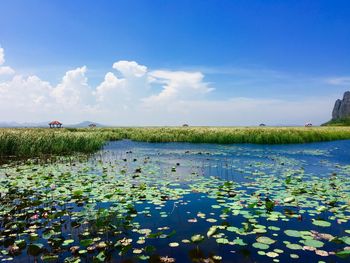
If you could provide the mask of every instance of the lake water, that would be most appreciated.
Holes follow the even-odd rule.
[[[350,230],[350,140],[330,142],[293,145],[229,145],[174,143],[147,143],[127,141],[111,142],[94,155],[59,158],[55,162],[38,164],[34,162],[14,166],[10,164],[3,165],[0,171],[1,214],[0,219],[1,233],[0,240],[2,261],[10,259],[16,262],[32,262],[50,259],[54,262],[90,262],[94,261],[127,262],[149,261],[159,262],[350,262]],[[25,245],[14,254],[13,249],[24,241]]]

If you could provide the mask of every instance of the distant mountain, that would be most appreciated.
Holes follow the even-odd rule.
[[[336,100],[332,113],[332,120],[336,120],[349,119],[350,117],[350,91],[346,91],[343,96],[343,99],[340,99]]]
[[[86,121],[84,121],[76,124],[64,125],[64,127],[73,128],[83,128],[87,127],[91,124],[95,124],[97,128],[98,127],[106,127],[106,126],[96,122]]]
[[[31,127],[29,128],[36,127],[48,127],[48,125],[49,121],[45,122],[36,123],[28,122],[23,123],[13,122],[0,122],[0,127],[5,128],[16,128]]]
[[[343,99],[337,99],[334,106],[332,113],[332,119],[329,121],[323,124],[323,126],[350,126],[350,91],[346,91],[343,96]]]
[[[23,123],[13,122],[0,122],[0,128],[26,128],[24,127],[33,128],[40,128],[44,127],[44,128],[48,127],[48,125],[49,121],[45,122],[34,123],[28,122]],[[91,124],[95,124],[97,128],[98,127],[106,127],[106,126],[99,123],[88,121],[84,121],[76,124],[69,124],[65,125],[63,122],[63,127],[72,128],[83,128],[87,127]]]

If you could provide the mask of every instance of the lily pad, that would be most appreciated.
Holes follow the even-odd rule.
[[[44,245],[40,243],[33,243],[28,246],[28,253],[34,256],[35,256],[39,255],[42,251],[44,247]]]
[[[262,243],[256,242],[252,244],[253,247],[258,249],[267,250],[269,247],[269,245]]]
[[[297,244],[290,243],[285,246],[288,248],[294,250],[302,250],[303,249],[302,246],[301,246],[298,244]]]
[[[293,196],[289,196],[291,197],[287,197],[283,200],[284,202],[285,203],[290,203],[295,201],[295,197]]]
[[[324,227],[330,227],[331,225],[331,223],[323,220],[313,220],[312,223],[317,226]]]
[[[262,236],[257,238],[257,242],[265,244],[270,245],[276,242],[276,241],[268,237]]]
[[[322,241],[311,239],[309,239],[302,242],[307,246],[313,247],[316,248],[320,248],[324,246],[324,243]]]
[[[191,241],[194,243],[198,243],[203,241],[204,240],[204,236],[199,234],[195,234],[197,235],[193,235],[191,238]]]
[[[301,235],[299,231],[295,230],[285,230],[284,233],[289,236],[292,237],[300,237]]]
[[[179,245],[179,243],[175,242],[169,243],[169,246],[172,247],[178,247]]]

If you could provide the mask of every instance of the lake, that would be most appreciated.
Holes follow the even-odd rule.
[[[292,145],[262,145],[238,144],[232,145],[173,143],[147,143],[124,140],[109,143],[100,151],[92,155],[78,155],[70,157],[57,157],[48,161],[33,160],[22,162],[13,162],[2,165],[0,171],[0,228],[0,260],[19,262],[93,262],[136,262],[140,261],[161,262],[349,262],[350,249],[350,140]]]

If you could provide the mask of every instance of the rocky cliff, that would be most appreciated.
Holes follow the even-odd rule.
[[[340,99],[336,100],[333,110],[332,115],[332,119],[333,121],[337,120],[348,119],[350,118],[350,91],[346,91],[348,92],[345,92],[342,100]]]

